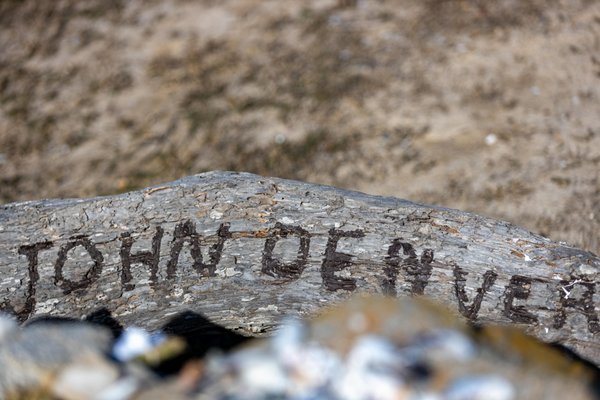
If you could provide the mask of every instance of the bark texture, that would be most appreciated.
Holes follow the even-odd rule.
[[[552,241],[511,224],[459,211],[421,205],[398,199],[366,195],[325,186],[240,173],[208,172],[160,186],[115,196],[87,199],[49,200],[9,204],[0,207],[0,309],[15,314],[22,321],[41,314],[81,316],[105,306],[123,323],[154,329],[183,310],[194,310],[229,328],[252,334],[267,332],[287,314],[305,315],[358,292],[376,292],[393,296],[424,295],[442,302],[472,322],[518,324],[541,340],[561,343],[600,365],[600,323],[598,317],[600,259],[594,254]]]

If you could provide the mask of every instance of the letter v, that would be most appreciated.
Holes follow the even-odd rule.
[[[463,316],[472,321],[476,319],[478,313],[485,293],[489,290],[497,278],[497,274],[491,270],[486,271],[483,276],[483,286],[477,289],[477,294],[471,305],[467,306],[466,304],[469,300],[465,290],[466,276],[468,273],[463,271],[458,265],[454,265],[455,291],[458,302],[459,311]]]

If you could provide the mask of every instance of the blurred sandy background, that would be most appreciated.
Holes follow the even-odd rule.
[[[208,170],[236,170],[328,184],[466,210],[515,222],[536,232],[600,253],[600,2],[567,0],[406,0],[402,1],[348,0],[283,1],[279,0],[182,1],[88,0],[3,0],[0,6],[0,203],[51,197],[95,196],[127,191]]]

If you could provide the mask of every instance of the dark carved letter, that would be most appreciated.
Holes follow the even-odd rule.
[[[575,279],[570,281],[562,279],[558,287],[560,294],[560,306],[554,319],[554,328],[559,329],[564,326],[567,317],[566,312],[567,307],[583,314],[587,319],[589,332],[594,333],[600,332],[600,324],[598,316],[595,312],[595,308],[593,298],[595,291],[595,286],[594,282],[587,281],[580,279]],[[570,297],[573,289],[576,285],[580,285],[584,287],[585,291],[579,299]]]
[[[197,272],[210,277],[215,276],[216,267],[220,260],[222,253],[225,241],[231,237],[228,224],[221,224],[217,232],[218,240],[209,250],[210,263],[204,263],[201,252],[200,237],[196,232],[194,224],[190,219],[177,225],[174,232],[173,243],[170,254],[170,259],[167,265],[167,278],[171,279],[175,277],[177,264],[184,242],[188,241],[191,245],[191,255],[194,261],[193,267]]]
[[[477,294],[470,307],[465,305],[469,300],[466,294],[465,287],[467,273],[462,270],[458,265],[454,265],[455,289],[455,293],[458,301],[459,311],[463,316],[470,320],[475,320],[481,305],[481,303],[485,294],[491,287],[497,278],[497,274],[490,270],[484,273],[482,287],[477,289]]]
[[[275,277],[282,278],[286,281],[298,279],[302,273],[306,265],[308,257],[310,242],[310,235],[308,231],[298,226],[292,226],[284,225],[278,222],[270,233],[265,243],[262,260],[262,273]],[[278,240],[289,236],[290,235],[296,235],[300,237],[300,245],[298,251],[298,255],[295,261],[288,264],[284,264],[280,261],[273,258],[273,250]]]
[[[341,289],[352,291],[356,289],[356,280],[352,278],[340,278],[335,276],[335,272],[345,269],[351,265],[351,255],[336,251],[339,239],[344,237],[359,238],[364,237],[364,233],[362,230],[346,231],[342,231],[332,228],[329,232],[329,238],[326,246],[325,255],[322,265],[321,274],[325,288],[331,291],[335,291]]]
[[[29,280],[26,295],[26,300],[24,306],[20,311],[16,311],[9,301],[7,300],[0,304],[0,311],[6,311],[15,315],[20,322],[27,320],[35,308],[36,302],[35,296],[36,292],[36,285],[39,279],[38,266],[38,252],[51,248],[53,244],[50,242],[42,242],[31,245],[19,246],[18,253],[26,256],[28,261],[28,274]]]
[[[401,238],[396,238],[392,243],[388,249],[388,254],[385,259],[386,266],[384,268],[385,278],[383,284],[383,290],[384,294],[394,296],[397,294],[396,289],[396,282],[401,266],[404,266],[410,278],[408,279],[411,284],[410,294],[422,295],[433,270],[431,265],[434,255],[433,250],[425,248],[419,260],[413,246],[409,243],[403,242]],[[399,255],[401,248],[407,258],[402,260]]]
[[[503,312],[506,317],[517,323],[531,324],[537,322],[538,320],[536,316],[526,310],[523,305],[516,306],[513,304],[514,298],[524,300],[529,297],[532,279],[524,276],[514,275],[511,279],[505,290],[504,297],[504,308]]]
[[[157,284],[157,275],[160,256],[160,246],[164,231],[160,226],[157,226],[155,235],[152,240],[152,251],[145,251],[134,254],[130,253],[135,240],[131,236],[129,232],[123,233],[121,236],[122,243],[120,253],[122,265],[121,278],[121,282],[125,291],[131,290],[135,288],[135,284],[129,283],[132,279],[131,266],[132,263],[140,263],[149,267],[150,271],[150,280],[152,285]]]
[[[64,294],[68,294],[75,290],[87,287],[95,280],[98,278],[102,270],[103,257],[101,253],[89,239],[87,236],[78,236],[61,247],[58,253],[55,269],[54,283],[64,289],[63,290]],[[63,268],[67,258],[67,254],[69,251],[78,246],[83,246],[87,251],[94,263],[94,264],[79,281],[72,281],[63,277]]]

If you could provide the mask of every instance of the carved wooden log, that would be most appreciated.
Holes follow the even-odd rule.
[[[240,173],[215,172],[189,177],[172,183],[122,195],[80,200],[47,200],[4,205],[0,209],[0,309],[16,314],[21,321],[42,314],[80,316],[106,306],[120,321],[152,329],[160,326],[175,314],[186,309],[197,311],[225,326],[254,334],[269,331],[284,315],[310,313],[359,291],[401,295],[425,295],[447,304],[471,321],[520,324],[543,341],[560,342],[600,365],[600,338],[598,278],[600,259],[593,254],[552,241],[505,222],[454,210],[419,205],[395,198],[379,197],[317,185]]]

